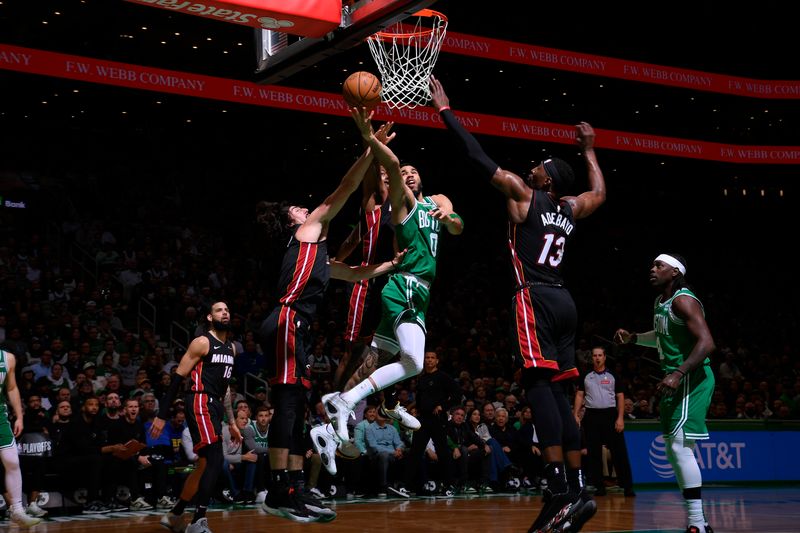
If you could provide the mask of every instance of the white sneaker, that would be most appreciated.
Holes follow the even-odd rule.
[[[177,501],[175,498],[165,495],[163,495],[157,502],[156,508],[161,509],[170,509],[176,505]]]
[[[49,512],[39,507],[36,501],[32,501],[29,505],[26,510],[27,514],[31,516],[40,518],[45,517]]]
[[[22,527],[31,527],[36,525],[42,522],[42,518],[31,516],[26,513],[22,511],[11,511],[10,515],[11,521],[17,524]]]
[[[394,409],[389,409],[384,405],[382,405],[382,410],[385,415],[392,419],[397,420],[402,427],[407,430],[416,431],[421,427],[420,421],[413,416],[398,402]]]
[[[189,524],[185,531],[188,533],[213,533],[211,529],[209,528],[207,518],[203,517],[196,522]]]
[[[355,414],[345,403],[338,392],[334,392],[323,396],[322,401],[328,416],[335,430],[340,442],[348,442],[350,439],[347,425],[349,417],[355,418]]]
[[[310,436],[314,449],[320,456],[323,465],[332,476],[335,476],[337,472],[335,457],[337,446],[336,434],[331,423],[314,427],[310,431]]]
[[[260,504],[264,502],[266,498],[267,494],[267,490],[262,490],[257,493],[255,502],[256,504]]]
[[[320,499],[325,499],[325,495],[317,488],[313,487],[308,490],[308,492],[314,497]]]
[[[180,533],[184,532],[186,528],[186,524],[183,520],[182,515],[176,515],[170,512],[169,512],[161,516],[160,525],[175,533]]]
[[[148,503],[144,498],[145,497],[140,496],[135,500],[130,503],[129,509],[132,511],[137,511],[148,510],[153,509],[153,506]]]

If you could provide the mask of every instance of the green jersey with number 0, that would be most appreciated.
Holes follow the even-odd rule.
[[[432,284],[435,277],[439,235],[441,227],[441,222],[428,213],[438,206],[430,197],[424,197],[422,201],[417,201],[404,220],[394,228],[399,250],[408,249],[401,264],[398,266],[398,270],[412,274]]]

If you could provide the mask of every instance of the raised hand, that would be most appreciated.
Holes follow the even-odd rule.
[[[352,107],[349,111],[357,126],[361,134],[364,139],[369,139],[373,132],[371,121],[374,111],[369,111],[363,107]]]
[[[386,145],[396,137],[396,133],[390,133],[391,128],[393,127],[394,123],[393,121],[389,121],[380,126],[380,128],[375,133],[375,137],[382,143]]]
[[[449,107],[449,99],[446,94],[440,81],[433,76],[430,77],[429,85],[431,92],[431,104],[437,111],[443,107]]]
[[[586,122],[581,122],[576,125],[576,142],[582,150],[592,149],[594,147],[595,133],[591,125]]]

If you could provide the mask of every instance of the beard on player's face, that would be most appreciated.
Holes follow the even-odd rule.
[[[212,319],[212,328],[216,331],[231,331],[232,329],[230,320],[224,322]]]

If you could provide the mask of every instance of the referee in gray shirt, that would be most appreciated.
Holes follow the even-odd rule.
[[[602,465],[602,446],[606,445],[610,451],[617,475],[618,484],[624,489],[625,496],[635,496],[632,487],[632,475],[623,432],[624,428],[624,396],[621,383],[606,367],[606,356],[605,349],[601,347],[592,347],[593,370],[586,375],[583,380],[579,380],[573,408],[573,413],[578,424],[584,432],[588,451],[587,477],[589,483],[597,487],[596,496],[606,495]],[[586,408],[582,421],[578,415],[585,401]]]

